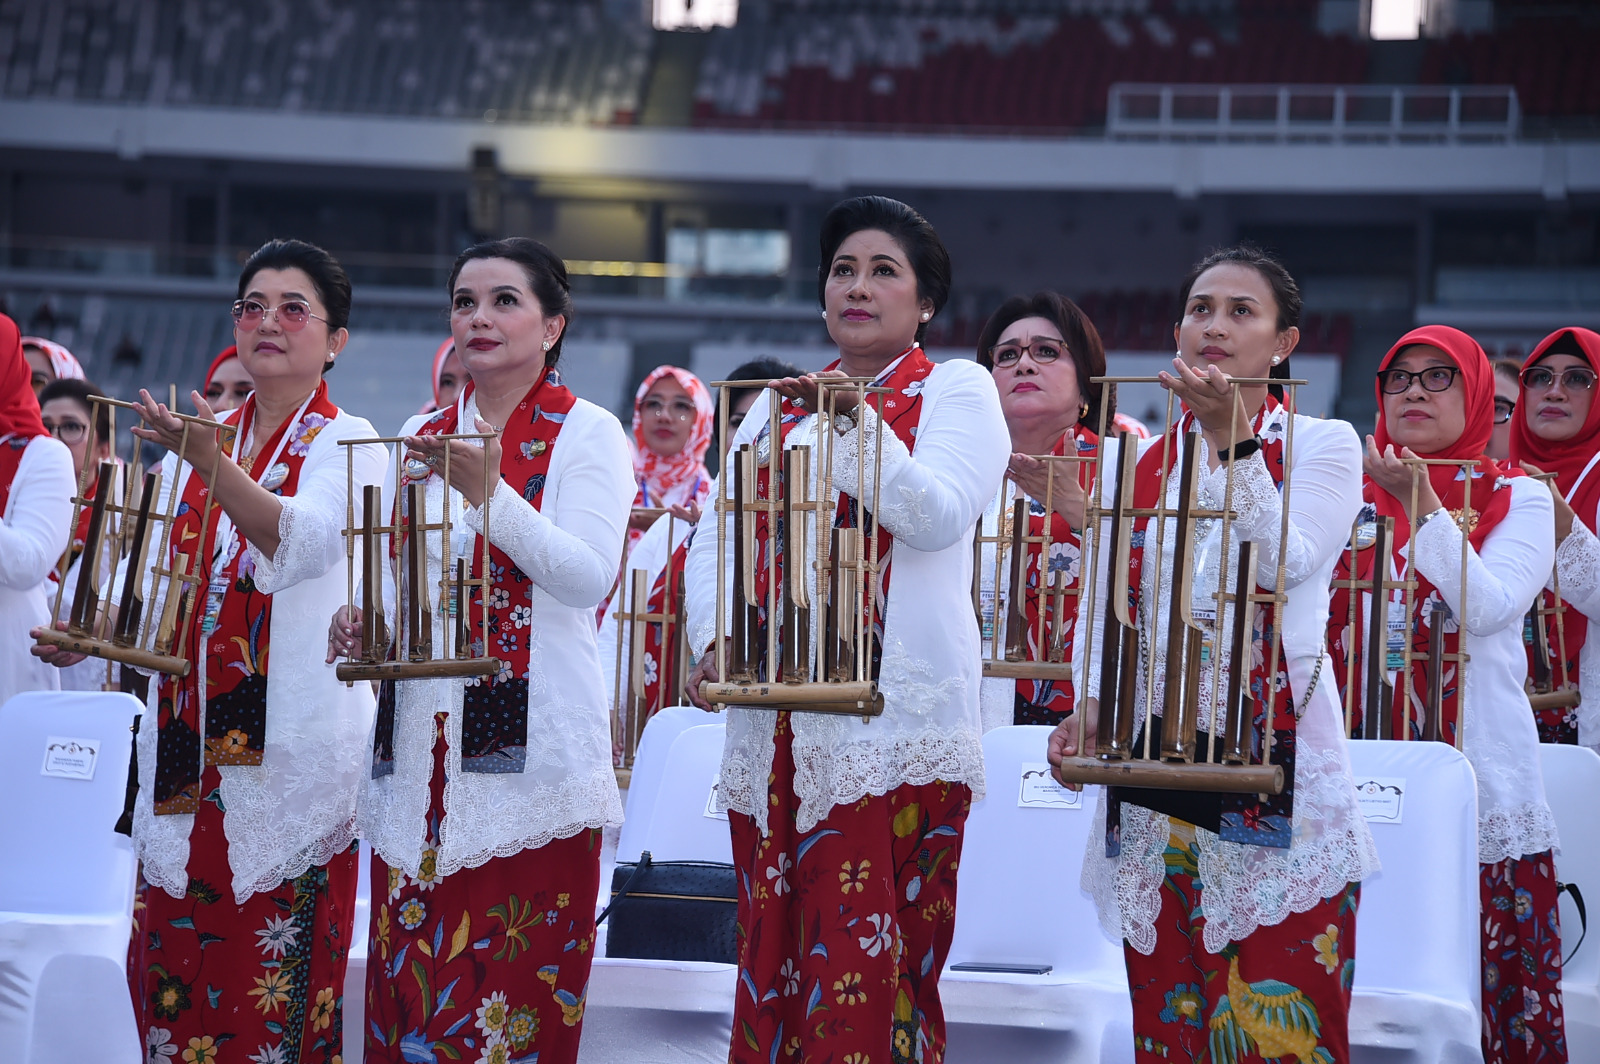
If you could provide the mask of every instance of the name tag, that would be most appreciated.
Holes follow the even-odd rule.
[[[92,780],[96,769],[101,740],[68,737],[48,736],[41,774],[69,779]]]
[[[1046,762],[1033,763],[1022,763],[1018,807],[1030,808],[1078,809],[1082,806],[1083,792],[1068,790],[1054,779]]]
[[[1361,811],[1370,824],[1399,824],[1402,820],[1406,781],[1405,777],[1357,777],[1354,782]]]
[[[202,634],[210,635],[217,627],[221,607],[230,581],[225,577],[214,577],[208,582],[205,606],[201,626]]]
[[[1405,646],[1408,626],[1404,611],[1404,603],[1391,600],[1388,604],[1388,610],[1385,670],[1391,672],[1400,671],[1404,666]]]

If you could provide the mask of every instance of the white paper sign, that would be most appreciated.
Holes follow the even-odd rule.
[[[1358,777],[1354,780],[1360,807],[1369,823],[1399,824],[1402,819],[1406,777]]]
[[[1047,763],[1023,763],[1018,803],[1019,807],[1040,808],[1075,809],[1081,807],[1083,792],[1069,790],[1058,783],[1051,774]]]
[[[42,771],[43,775],[72,779],[93,780],[101,744],[100,740],[66,737],[48,736]]]
[[[707,800],[703,816],[710,818],[720,820],[725,822],[729,820],[727,811],[718,808],[718,782],[713,782]]]

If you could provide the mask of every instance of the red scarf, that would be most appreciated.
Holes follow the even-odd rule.
[[[210,489],[190,470],[168,539],[168,565],[181,553],[197,558],[199,582],[179,623],[186,632],[191,661],[199,657],[195,649],[204,641],[205,667],[179,679],[163,674],[158,681],[158,750],[155,799],[156,815],[194,813],[198,807],[202,756],[198,720],[204,705],[203,766],[259,765],[263,757],[272,597],[259,591],[253,581],[254,569],[243,537],[231,523],[222,531],[223,513],[210,505]],[[257,408],[253,393],[230,423],[237,429],[223,432],[220,447],[257,483],[283,497],[293,497],[313,439],[340,414],[322,381],[297,415],[286,420],[265,440],[255,461],[238,453],[247,447]],[[202,516],[211,508],[211,521],[201,539]]]
[[[1424,345],[1438,349],[1458,367],[1465,392],[1465,427],[1453,444],[1420,457],[1476,461],[1471,492],[1473,516],[1469,521],[1469,544],[1478,551],[1509,510],[1512,495],[1508,479],[1522,473],[1501,467],[1484,453],[1493,429],[1493,370],[1482,348],[1468,334],[1447,326],[1427,326],[1412,330],[1395,343],[1379,365],[1380,374],[1408,347]],[[1394,720],[1406,719],[1409,737],[1420,737],[1427,712],[1427,667],[1414,656],[1427,654],[1431,602],[1439,600],[1438,588],[1417,571],[1409,629],[1415,663],[1409,690],[1395,689]],[[1391,579],[1399,580],[1407,565],[1403,551],[1410,539],[1410,527],[1402,501],[1368,480],[1364,495],[1373,505],[1375,518],[1395,519],[1389,562]],[[1457,519],[1464,502],[1466,481],[1459,466],[1429,466],[1429,481],[1452,519]],[[1443,700],[1439,708],[1442,739],[1455,744],[1460,702],[1456,667],[1451,663],[1442,674]],[[1373,437],[1380,453],[1392,443],[1382,412],[1386,400],[1400,401],[1401,397],[1384,395],[1379,382],[1375,385],[1380,411]],[[1444,654],[1459,653],[1460,640],[1456,617],[1449,615],[1444,634]],[[1330,616],[1348,618],[1348,592],[1340,590]],[[1375,561],[1370,555],[1362,565],[1361,579],[1370,582]],[[1358,655],[1363,645],[1359,631],[1353,634]],[[1391,591],[1391,601],[1403,601],[1404,591]]]
[[[1026,547],[1024,609],[1027,626],[1025,647],[1026,661],[1044,661],[1044,650],[1037,641],[1042,612],[1054,612],[1041,600],[1040,587],[1047,582],[1049,573],[1059,569],[1071,570],[1067,591],[1081,587],[1081,537],[1059,513],[1049,515],[1052,554],[1047,571],[1042,543],[1032,542]],[[1016,686],[1019,709],[1024,705],[1062,718],[1077,706],[1073,681],[1069,678],[1047,680],[1017,679]],[[1075,440],[1074,454],[1091,458],[1097,450],[1099,437],[1080,423],[1062,437],[1050,453],[1059,457],[1067,454],[1067,440]],[[1059,620],[1063,635],[1063,661],[1072,663],[1078,598],[1069,595],[1064,599],[1066,615]],[[1043,537],[1046,519],[1042,501],[1030,500],[1028,537]],[[1091,492],[1094,479],[1094,462],[1078,462],[1075,471],[1080,486]],[[1003,508],[1000,518],[1001,528],[1009,511]],[[1046,632],[1053,618],[1045,617]]]
[[[1207,809],[1224,841],[1287,849],[1292,837],[1293,788],[1298,717],[1288,679],[1286,651],[1280,640],[1278,658],[1269,671],[1264,648],[1271,646],[1277,610],[1269,603],[1256,605],[1252,641],[1264,651],[1254,656],[1248,684],[1253,714],[1251,725],[1252,763],[1260,764],[1268,726],[1273,730],[1272,761],[1283,767],[1285,786],[1282,793],[1262,800],[1257,794],[1183,795],[1181,802]],[[1197,427],[1193,415],[1186,411],[1166,435],[1165,443],[1148,446],[1136,466],[1132,506],[1141,509],[1155,508],[1165,499],[1170,471],[1180,466],[1185,435]],[[1261,455],[1273,480],[1281,489],[1285,470],[1284,441],[1288,418],[1293,415],[1270,394],[1252,422],[1252,431],[1262,440]],[[1154,634],[1157,626],[1138,616],[1145,548],[1156,543],[1150,517],[1135,520],[1129,555],[1129,589],[1136,625]],[[1127,799],[1159,810],[1160,792],[1138,792],[1135,798],[1126,788],[1111,788],[1114,804]],[[1120,820],[1114,811],[1108,819],[1108,853],[1118,845],[1111,837]],[[1153,728],[1159,717],[1150,706],[1145,727]],[[1257,586],[1258,593],[1273,593],[1276,589]],[[1213,732],[1220,735],[1220,722],[1213,722]],[[1167,683],[1180,682],[1180,677],[1168,676]],[[1163,470],[1163,449],[1167,454],[1167,468]],[[1266,710],[1270,690],[1271,719]],[[1152,733],[1152,749],[1158,741]],[[1192,559],[1177,559],[1181,565]]]
[[[492,581],[488,605],[489,655],[503,663],[497,676],[469,679],[464,693],[460,756],[463,773],[520,773],[524,769],[527,742],[530,658],[529,647],[533,583],[491,539],[489,553]],[[501,432],[500,478],[512,486],[534,508],[539,510],[558,436],[577,397],[560,382],[559,374],[552,368],[525,395]],[[394,681],[384,681],[380,690],[373,767],[374,778],[393,772]],[[456,433],[475,385],[470,381],[454,405],[437,413],[418,429],[416,435],[446,435]],[[481,636],[485,605],[481,592],[475,590],[468,601],[468,622],[473,656],[485,654]],[[473,579],[482,578],[483,536],[475,535],[471,559]],[[405,491],[396,491],[394,524],[401,524]],[[391,555],[402,556],[404,535],[391,536]],[[439,475],[430,470],[424,479]]]
[[[31,370],[23,354],[19,331],[12,319],[0,313],[0,514],[4,513],[16,473],[29,442],[35,437],[47,435],[40,416],[39,403],[32,389]]]
[[[672,637],[665,640],[666,622],[652,621],[645,624],[645,713],[651,716],[666,704],[662,700],[663,693],[676,698],[681,679],[676,676],[682,633],[676,621],[672,621]],[[692,527],[683,540],[672,552],[646,598],[646,613],[676,617],[679,606],[683,599],[683,582],[687,553],[694,536]]]
[[[1519,387],[1518,401],[1510,432],[1510,452],[1513,463],[1526,462],[1554,476],[1556,487],[1586,526],[1593,532],[1600,521],[1600,468],[1589,468],[1600,451],[1600,401],[1593,401],[1580,432],[1566,441],[1545,441],[1528,429],[1527,416],[1532,413],[1525,387]],[[1576,684],[1579,656],[1587,638],[1588,617],[1569,605],[1564,612],[1560,632],[1552,621],[1546,632],[1552,662],[1566,661],[1569,679]],[[1524,371],[1541,361],[1561,340],[1564,352],[1580,354],[1596,372],[1600,372],[1600,333],[1575,327],[1556,331],[1540,342],[1523,364]],[[1555,595],[1543,590],[1541,602],[1547,610],[1555,607]],[[1531,631],[1529,635],[1530,669],[1534,652]],[[1553,669],[1552,683],[1559,681],[1560,665]]]
[[[891,389],[890,393],[872,393],[864,398],[881,417],[887,428],[913,452],[923,404],[923,385],[935,366],[919,345],[912,344],[872,386]],[[766,595],[771,579],[783,580],[786,551],[785,529],[778,527],[775,572],[768,568],[767,543],[771,532],[765,512],[758,512],[755,525],[755,590],[759,606],[760,624],[754,640],[758,655],[764,659],[767,643]],[[879,579],[875,602],[884,604],[873,612],[872,678],[876,678],[880,667],[884,617],[889,591],[893,535],[879,524],[877,539]],[[857,499],[839,492],[833,528],[866,528],[871,515]],[[805,407],[791,400],[783,401],[780,416],[781,439],[772,448],[773,455],[780,455],[789,433],[809,416]],[[757,499],[770,498],[771,462],[757,472]],[[763,659],[759,675],[769,676],[768,665]],[[764,425],[756,440],[770,433],[770,425]],[[823,372],[837,368],[840,362],[834,361]],[[864,596],[871,598],[871,589],[863,589]]]

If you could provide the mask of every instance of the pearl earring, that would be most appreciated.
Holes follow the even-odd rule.
[[[1271,364],[1275,366],[1281,363],[1281,357],[1274,355],[1271,360]]]
[[[825,309],[821,311],[821,317],[825,320],[827,317],[827,312]]]

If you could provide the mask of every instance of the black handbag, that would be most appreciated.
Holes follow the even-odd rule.
[[[610,902],[596,922],[610,920],[606,943],[606,956],[616,958],[737,963],[737,912],[736,871],[732,865],[710,862],[655,862],[646,850],[637,863],[619,864],[614,870]]]

